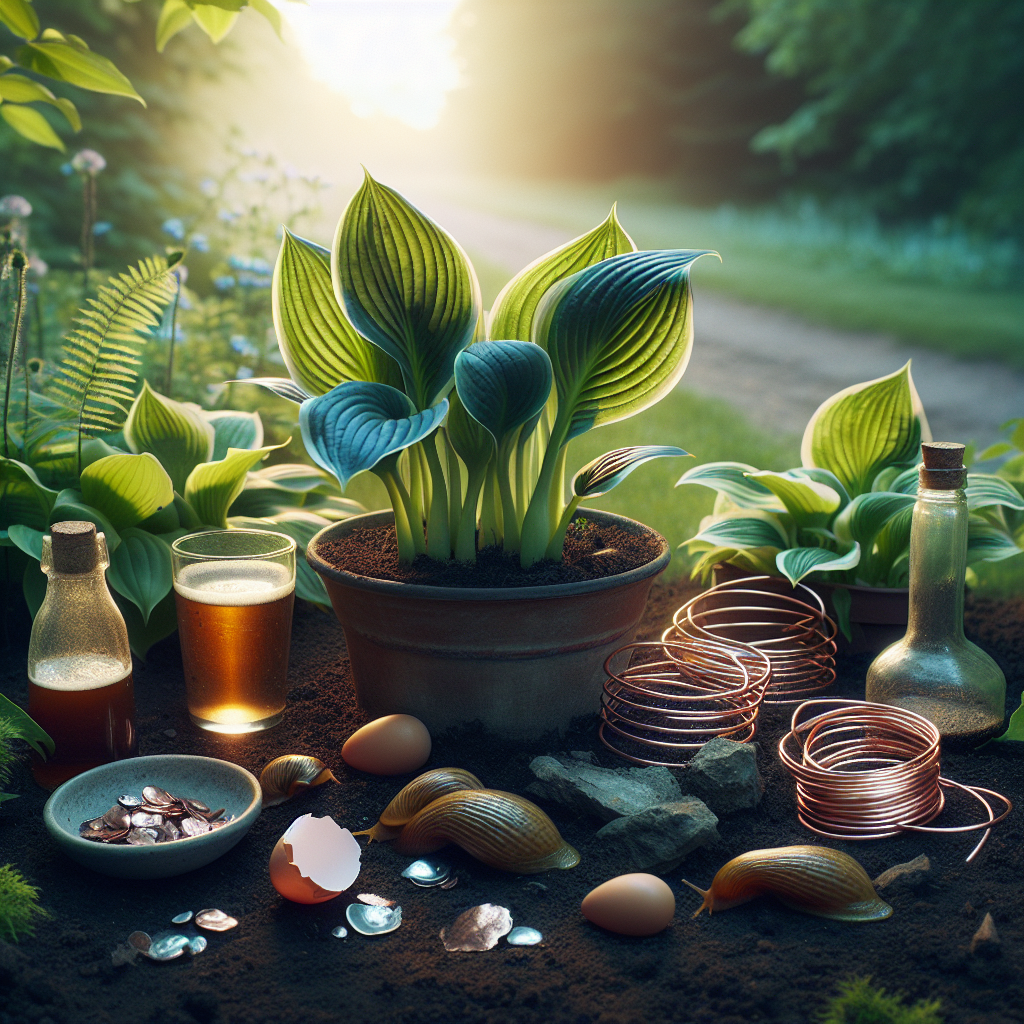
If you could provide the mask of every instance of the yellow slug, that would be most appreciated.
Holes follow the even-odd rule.
[[[483,784],[473,773],[457,768],[439,768],[424,773],[405,786],[383,811],[377,824],[368,830],[352,833],[356,835],[369,835],[369,841],[384,841],[395,838],[405,824],[411,820],[416,813],[441,796],[459,791],[484,789]]]
[[[267,764],[260,775],[260,784],[263,795],[263,807],[275,806],[284,802],[300,791],[320,785],[328,781],[337,781],[330,770],[319,759],[306,755],[292,754],[278,757]]]
[[[480,789],[453,792],[434,800],[417,813],[403,828],[395,847],[400,852],[416,855],[430,853],[452,842],[485,864],[503,870],[525,874],[576,867],[580,860],[578,852],[563,840],[553,822],[538,806],[515,794]]]
[[[693,916],[697,916],[706,908],[709,913],[728,909],[766,893],[770,893],[791,908],[818,916],[845,921],[866,921],[887,919],[893,912],[891,907],[879,898],[869,877],[861,865],[847,854],[824,847],[802,845],[751,851],[729,860],[716,874],[708,891],[702,890],[685,880],[685,884],[703,896],[704,902]]]

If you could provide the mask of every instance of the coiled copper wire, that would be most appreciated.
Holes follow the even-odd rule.
[[[740,643],[763,651],[771,661],[772,679],[765,698],[765,704],[794,704],[830,686],[835,680],[836,626],[827,615],[819,595],[801,583],[794,588],[787,580],[766,575],[725,582],[705,591],[680,608],[662,637],[663,641],[709,640],[729,644]]]
[[[987,789],[959,784],[940,775],[940,733],[930,721],[915,713],[892,706],[859,701],[819,699],[804,702],[794,711],[790,730],[780,741],[778,749],[783,764],[796,779],[798,814],[801,824],[819,835],[848,840],[879,839],[905,831],[962,832],[984,829],[984,834],[966,860],[970,862],[986,843],[992,827],[1009,815],[1013,805],[1007,797]],[[974,797],[985,809],[986,821],[962,826],[936,827],[927,825],[943,811],[946,788],[955,788]],[[1006,809],[997,817],[986,796],[1002,802]]]
[[[771,676],[771,663],[764,653],[745,645],[689,640],[685,642],[642,642],[630,644],[614,652],[605,663],[606,678],[602,700],[600,739],[612,751],[636,764],[677,767],[710,739],[719,736],[746,743],[756,735],[759,710]]]

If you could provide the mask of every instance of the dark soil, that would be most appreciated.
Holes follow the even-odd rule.
[[[342,539],[323,543],[317,551],[328,564],[355,574],[376,579],[444,587],[496,588],[533,587],[597,579],[626,572],[648,563],[661,553],[660,538],[651,531],[629,532],[615,525],[599,525],[580,516],[571,525],[566,535],[563,562],[543,561],[527,569],[522,568],[517,557],[495,547],[481,549],[475,563],[452,561],[443,562],[420,555],[410,566],[399,565],[396,533],[393,525],[357,529]]]
[[[580,900],[591,888],[624,869],[601,854],[593,837],[600,822],[548,808],[564,837],[582,853],[582,864],[570,871],[519,877],[483,867],[453,848],[447,855],[460,877],[455,889],[417,890],[398,874],[407,861],[386,844],[369,847],[356,889],[399,899],[404,925],[387,937],[335,940],[329,931],[343,920],[343,898],[311,908],[284,902],[270,886],[266,864],[276,839],[299,813],[329,814],[351,829],[366,828],[406,780],[370,777],[347,768],[338,757],[343,740],[366,718],[354,704],[340,629],[326,614],[306,609],[295,615],[290,705],[282,726],[256,737],[216,738],[192,728],[186,716],[177,638],[159,644],[135,671],[142,754],[188,752],[231,758],[256,773],[274,756],[295,750],[319,756],[341,780],[263,813],[243,842],[220,860],[187,876],[149,883],[109,880],[76,865],[53,848],[41,820],[45,794],[34,786],[26,763],[17,770],[12,786],[22,796],[0,807],[0,864],[12,861],[35,886],[50,917],[18,947],[0,945],[0,1022],[184,1022],[344,1022],[348,1023],[572,1024],[812,1022],[840,980],[859,973],[912,998],[941,998],[948,1024],[1008,1024],[1024,1020],[1022,886],[1024,875],[1024,789],[1019,754],[997,745],[977,754],[944,756],[944,773],[952,779],[993,788],[1011,797],[1018,807],[970,866],[963,861],[977,837],[913,835],[858,844],[823,841],[855,856],[871,875],[925,853],[933,867],[923,887],[885,892],[896,913],[887,921],[858,925],[813,918],[763,898],[714,916],[690,919],[699,900],[679,879],[706,886],[724,861],[745,850],[819,841],[796,822],[793,783],[780,767],[774,748],[789,716],[771,708],[764,715],[758,759],[768,788],[760,807],[721,820],[721,842],[691,855],[681,869],[666,876],[678,899],[677,919],[664,933],[645,939],[618,937],[590,925],[579,913]],[[614,766],[591,721],[558,742],[510,745],[473,732],[437,738],[429,766],[462,765],[496,788],[523,792],[533,755],[566,749],[593,751],[601,764]],[[241,920],[236,931],[211,936],[208,950],[193,960],[114,967],[110,954],[134,929],[164,930],[175,913],[217,906]],[[531,948],[500,947],[485,953],[446,954],[437,933],[463,910],[486,901],[508,906],[516,923],[539,927],[545,944]],[[1000,661],[1009,678],[1008,710],[1017,706],[1024,683],[1024,619],[1021,605],[975,605],[969,611],[970,634]],[[25,702],[24,644],[6,653],[0,678],[5,693]],[[970,939],[989,911],[1002,939],[1001,955],[989,960],[969,954]],[[678,588],[656,588],[644,629],[659,633],[685,592]],[[862,697],[867,658],[843,662],[836,694]],[[941,823],[976,821],[973,801],[953,796]]]

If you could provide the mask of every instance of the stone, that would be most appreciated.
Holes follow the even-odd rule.
[[[999,956],[1001,952],[1001,941],[994,923],[991,913],[986,913],[981,925],[973,936],[970,947],[971,954],[992,958]]]
[[[718,815],[726,815],[757,806],[764,792],[765,786],[757,767],[757,751],[754,745],[716,737],[702,746],[688,763],[683,781],[687,791],[699,797]]]
[[[881,890],[894,885],[912,888],[919,888],[928,881],[928,875],[931,869],[929,858],[925,855],[921,855],[910,861],[895,865],[882,873],[874,880],[875,889]]]
[[[601,841],[605,851],[620,859],[622,873],[646,871],[658,874],[675,869],[693,850],[719,839],[716,816],[699,798],[685,797],[677,801],[663,803],[633,815],[618,818],[599,829],[595,837]]]
[[[572,758],[562,760],[549,756],[540,756],[531,761],[530,768],[536,780],[526,788],[531,795],[556,803],[573,811],[589,813],[609,822],[623,816],[634,815],[654,806],[680,800],[682,795],[678,782],[668,769],[662,767],[607,769]]]
[[[590,764],[596,764],[596,758],[593,752],[591,751],[574,750],[569,752],[569,757],[575,760],[583,761]]]

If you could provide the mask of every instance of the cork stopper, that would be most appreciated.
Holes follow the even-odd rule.
[[[965,487],[967,471],[963,464],[965,445],[953,442],[926,442],[921,445],[923,464],[919,470],[920,485],[926,489],[953,490]]]
[[[95,570],[99,562],[96,526],[90,521],[64,521],[51,525],[51,544],[53,567],[54,571],[63,574],[85,574]]]

